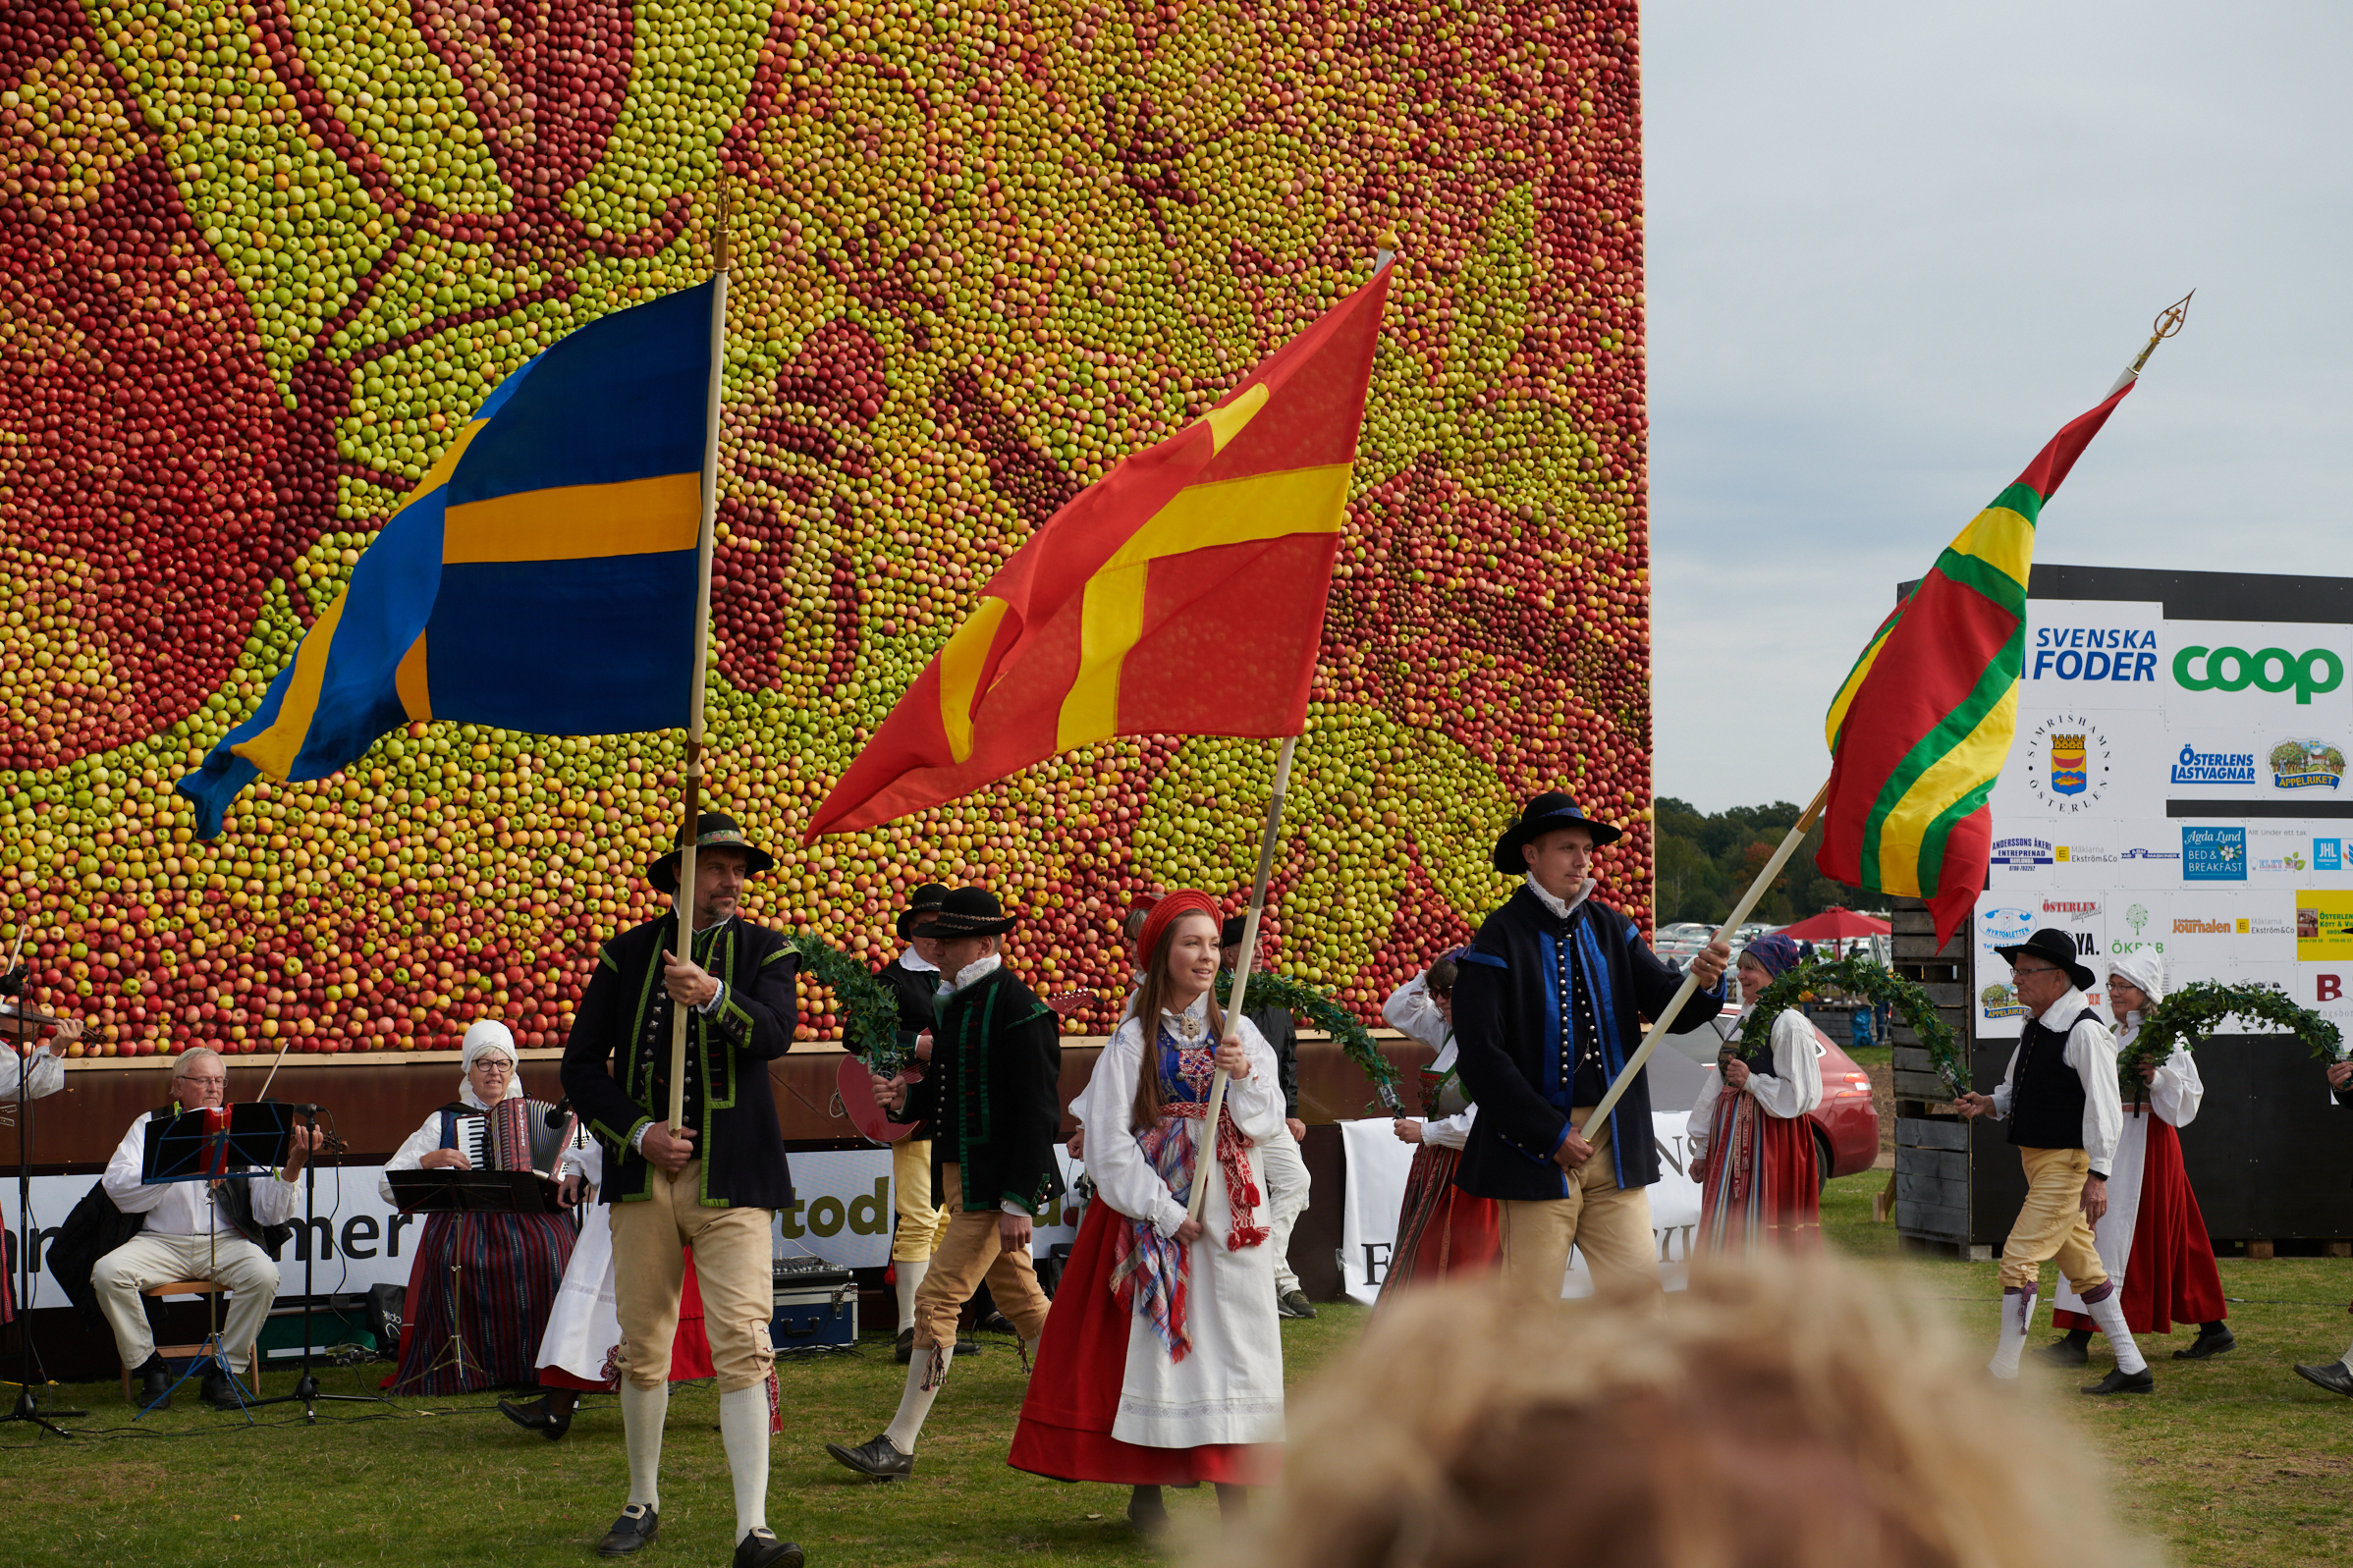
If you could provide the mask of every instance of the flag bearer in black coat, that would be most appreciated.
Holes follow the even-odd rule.
[[[1504,875],[1524,874],[1524,886],[1485,921],[1470,946],[1459,953],[1453,1003],[1459,1078],[1480,1110],[1456,1170],[1456,1187],[1499,1202],[1505,1287],[1528,1303],[1558,1301],[1571,1245],[1583,1250],[1598,1287],[1629,1283],[1656,1289],[1658,1266],[1646,1188],[1660,1177],[1647,1082],[1638,1075],[1590,1145],[1578,1129],[1641,1041],[1644,1015],[1656,1015],[1670,1002],[1683,975],[1652,953],[1629,917],[1592,899],[1592,851],[1622,837],[1618,829],[1587,818],[1566,795],[1549,791],[1534,798],[1495,846],[1493,864]],[[1702,1027],[1722,1010],[1728,946],[1718,941],[1692,960],[1702,986],[1669,1025],[1678,1034]]]
[[[720,1401],[720,1426],[735,1487],[737,1568],[799,1568],[803,1552],[770,1533],[764,1516],[774,1397],[772,1217],[793,1195],[767,1065],[790,1051],[796,1020],[796,957],[780,933],[736,919],[742,883],[775,864],[728,816],[706,812],[698,819],[694,887],[682,902],[694,916],[690,962],[677,958],[675,914],[628,930],[603,948],[567,1042],[561,1077],[572,1104],[603,1144],[620,1328],[621,1398],[630,1475],[629,1505],[598,1546],[603,1555],[627,1555],[653,1541],[658,1529],[660,1453],[686,1247],[692,1245]],[[681,1130],[672,1136],[668,1124],[674,1005],[690,1007]],[[674,849],[647,870],[655,889],[677,896],[681,854]]]
[[[1001,938],[1015,923],[985,889],[960,888],[948,892],[930,926],[944,941],[941,968],[950,981],[937,1005],[932,1056],[918,1081],[902,1074],[874,1080],[877,1099],[897,1120],[931,1122],[935,1194],[951,1213],[949,1227],[916,1296],[913,1352],[901,1406],[887,1431],[862,1445],[826,1444],[828,1453],[852,1470],[883,1480],[911,1475],[915,1442],[955,1352],[958,1314],[985,1279],[999,1311],[1012,1321],[1024,1346],[1035,1346],[1050,1306],[1035,1277],[1030,1249],[1033,1214],[1060,1180],[1055,1152],[1061,1116],[1059,1016],[1001,962]]]
[[[897,1223],[891,1253],[900,1314],[895,1355],[902,1365],[911,1360],[915,1294],[947,1230],[949,1211],[933,1202],[931,1140],[919,1133],[892,1144],[893,1187]],[[928,883],[915,888],[896,924],[897,935],[908,946],[879,974],[898,1001],[900,1034],[919,1038],[916,1054],[928,1060],[929,1035],[933,1027],[935,1001],[942,977],[939,965],[941,939],[929,929],[948,891],[942,884]]]

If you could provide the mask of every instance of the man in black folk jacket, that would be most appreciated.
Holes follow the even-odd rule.
[[[955,1352],[958,1314],[985,1279],[996,1304],[1025,1344],[1034,1347],[1050,1306],[1036,1279],[1030,1248],[1033,1213],[1060,1185],[1056,1149],[1060,1120],[1060,1017],[1002,964],[1001,937],[1015,924],[987,890],[967,887],[948,892],[929,928],[943,940],[941,967],[950,984],[937,1005],[932,1055],[916,1080],[905,1073],[874,1080],[878,1100],[896,1120],[931,1123],[935,1194],[951,1215],[947,1235],[933,1256],[916,1299],[912,1357],[900,1408],[887,1431],[862,1445],[826,1444],[828,1453],[852,1470],[881,1480],[912,1475],[914,1445]]]
[[[775,864],[728,816],[706,812],[698,818],[694,887],[681,904],[692,910],[691,962],[677,958],[675,914],[622,933],[603,948],[568,1038],[561,1083],[585,1123],[606,1146],[603,1199],[611,1208],[624,1421],[630,1475],[629,1505],[598,1547],[606,1556],[631,1553],[653,1541],[658,1529],[660,1453],[686,1247],[692,1245],[720,1399],[720,1424],[735,1487],[737,1568],[798,1568],[803,1553],[768,1531],[765,1518],[773,1366],[772,1220],[793,1195],[767,1065],[791,1048],[797,1017],[795,954],[781,934],[735,918],[743,881]],[[680,1133],[668,1129],[674,1005],[690,1007]],[[647,870],[655,889],[677,895],[681,856],[675,848]]]
[[[1644,1023],[1669,1004],[1683,975],[1652,953],[1627,915],[1592,900],[1591,854],[1620,837],[1620,830],[1587,818],[1563,793],[1544,793],[1534,798],[1494,848],[1495,869],[1526,880],[1461,953],[1453,1002],[1460,1079],[1480,1108],[1454,1178],[1461,1190],[1499,1201],[1506,1287],[1526,1301],[1558,1301],[1571,1245],[1583,1250],[1598,1288],[1627,1284],[1656,1288],[1657,1263],[1646,1188],[1660,1175],[1647,1082],[1637,1075],[1590,1145],[1578,1129],[1642,1039]],[[1669,1026],[1678,1034],[1702,1027],[1722,1010],[1728,946],[1716,942],[1693,959],[1702,986]]]
[[[933,1202],[931,1141],[919,1130],[892,1145],[893,1191],[897,1224],[890,1253],[900,1314],[895,1353],[901,1365],[911,1360],[915,1295],[946,1233],[950,1214]],[[908,946],[879,972],[899,1005],[899,1032],[903,1037],[927,1037],[933,1028],[935,1003],[942,976],[939,966],[940,940],[929,927],[949,890],[939,883],[925,883],[911,891],[907,907],[897,918],[896,933]],[[929,1041],[912,1048],[928,1060]]]

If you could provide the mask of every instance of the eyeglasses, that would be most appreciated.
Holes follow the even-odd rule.
[[[2013,977],[2022,977],[2060,974],[2061,970],[2049,966],[2041,966],[2029,967],[2013,966]]]

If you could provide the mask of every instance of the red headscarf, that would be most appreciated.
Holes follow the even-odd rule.
[[[1187,889],[1173,892],[1163,895],[1153,907],[1142,929],[1139,939],[1140,960],[1148,967],[1162,939],[1176,919],[1188,913],[1204,913],[1214,922],[1221,918],[1221,910],[1217,901],[1205,892]]]

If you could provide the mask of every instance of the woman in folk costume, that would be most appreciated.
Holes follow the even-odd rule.
[[[1775,1018],[1766,1048],[1744,1052],[1734,1035],[1708,1073],[1688,1123],[1692,1167],[1703,1192],[1698,1249],[1713,1252],[1746,1252],[1765,1242],[1807,1251],[1820,1245],[1818,1153],[1807,1114],[1822,1102],[1823,1090],[1814,1035],[1801,1009],[1789,1007]],[[1737,961],[1745,1021],[1764,989],[1802,959],[1795,941],[1774,933],[1749,944]]]
[[[416,1246],[408,1291],[399,1367],[386,1385],[400,1392],[439,1395],[534,1381],[535,1352],[556,1299],[575,1239],[570,1218],[554,1214],[436,1212],[428,1217]],[[563,1176],[564,1202],[573,1203],[578,1191],[577,1133],[569,1145],[560,1127],[548,1127],[548,1105],[523,1099],[512,1033],[496,1020],[476,1020],[464,1037],[460,1100],[431,1113],[387,1163],[385,1170],[491,1168],[500,1136],[491,1130],[503,1104],[507,1120],[520,1119],[511,1158]],[[465,1366],[444,1359],[454,1331],[463,1334]],[[397,1202],[388,1177],[378,1182],[385,1201]],[[459,1267],[454,1315],[452,1266]]]
[[[1457,966],[1450,955],[1396,990],[1383,1006],[1385,1022],[1433,1047],[1438,1054],[1421,1071],[1422,1117],[1396,1117],[1392,1130],[1415,1150],[1405,1185],[1390,1267],[1382,1287],[1381,1300],[1405,1284],[1493,1268],[1502,1256],[1496,1202],[1461,1191],[1453,1185],[1453,1174],[1477,1112],[1455,1071],[1456,1047],[1451,1026],[1451,994]]]
[[[564,1437],[585,1392],[618,1393],[620,1375],[617,1359],[621,1338],[609,1213],[599,1208],[585,1215],[536,1355],[540,1398],[523,1405],[502,1398],[497,1406],[509,1420],[553,1441]],[[679,1325],[671,1347],[670,1382],[715,1378],[691,1248],[685,1251]],[[578,1183],[590,1189],[602,1184],[603,1146],[590,1139],[575,1156]]]
[[[1246,1487],[1273,1480],[1284,1435],[1284,1373],[1273,1273],[1252,1149],[1282,1129],[1284,1108],[1272,1050],[1246,1019],[1225,1016],[1211,994],[1220,958],[1219,907],[1207,894],[1187,890],[1161,898],[1143,929],[1144,976],[1137,1003],[1106,1047],[1078,1103],[1088,1134],[1087,1157],[1096,1187],[1051,1310],[1009,1461],[1013,1467],[1058,1479],[1131,1485],[1130,1521],[1149,1533],[1166,1524],[1162,1486],[1214,1482],[1223,1509],[1239,1512]],[[1216,1067],[1230,1075],[1213,1150],[1204,1158],[1202,1121]],[[1201,1219],[1190,1218],[1186,1200],[1203,1163],[1209,1185]]]
[[[2202,1359],[2235,1348],[2208,1230],[2184,1168],[2177,1130],[2195,1119],[2203,1098],[2203,1084],[2189,1050],[2178,1046],[2165,1062],[2142,1064],[2139,1090],[2126,1095],[2122,1127],[2107,1186],[2109,1206],[2094,1228],[2095,1246],[2109,1276],[2119,1280],[2124,1322],[2133,1333],[2169,1333],[2175,1322],[2198,1322],[2201,1331],[2192,1345],[2174,1352],[2175,1359]],[[2119,1054],[2129,1049],[2146,1016],[2165,993],[2162,959],[2141,951],[2109,961],[2107,1005],[2119,1022],[2116,1039]],[[2066,1335],[2036,1354],[2052,1365],[2080,1366],[2087,1362],[2089,1340],[2097,1325],[2062,1277],[2054,1303],[2053,1322]]]

